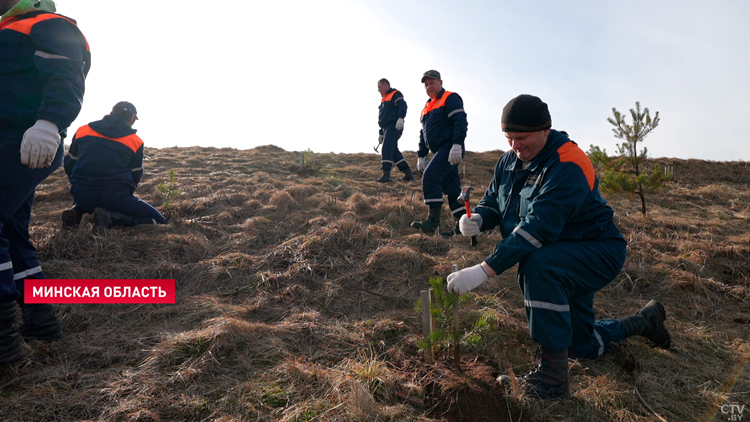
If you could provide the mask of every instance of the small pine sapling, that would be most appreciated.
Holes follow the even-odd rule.
[[[157,189],[160,193],[164,200],[163,205],[165,209],[171,209],[173,205],[173,201],[180,197],[183,193],[178,188],[177,176],[175,170],[169,170],[167,173],[167,179],[166,183],[161,183],[157,185]]]
[[[421,339],[418,343],[419,350],[424,351],[433,348],[453,350],[453,360],[456,365],[460,365],[460,346],[463,345],[476,347],[482,344],[482,335],[492,329],[493,317],[489,314],[483,314],[471,327],[468,331],[462,331],[457,323],[458,314],[457,309],[468,299],[467,295],[460,296],[456,293],[449,292],[444,285],[442,277],[432,277],[429,281],[433,295],[433,299],[430,304],[430,311],[435,328],[431,330],[429,337]],[[421,312],[423,301],[419,300],[416,308]]]
[[[593,145],[587,153],[593,165],[600,171],[600,187],[603,192],[617,192],[634,193],[638,195],[641,201],[641,211],[645,216],[647,212],[646,199],[646,194],[660,190],[673,177],[671,172],[663,171],[656,163],[649,170],[648,151],[645,147],[639,151],[638,144],[644,141],[645,137],[658,126],[660,120],[658,110],[652,119],[648,108],[641,109],[640,103],[636,102],[636,109],[630,109],[632,124],[627,123],[626,116],[615,108],[611,109],[614,115],[606,120],[613,126],[614,137],[625,141],[617,146],[619,157],[609,157],[605,150]]]
[[[301,152],[301,167],[306,167],[304,166],[308,165],[311,167],[315,167],[316,154],[309,148]]]

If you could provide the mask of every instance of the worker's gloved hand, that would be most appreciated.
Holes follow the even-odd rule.
[[[384,139],[384,135],[379,135],[378,138],[378,144],[382,144]]]
[[[404,120],[403,118],[399,118],[396,123],[395,125],[395,129],[400,131],[403,130],[404,124]]]
[[[448,160],[451,165],[455,165],[459,164],[462,160],[462,146],[458,144],[454,144],[450,150]]]
[[[418,157],[417,170],[420,172],[424,172],[427,166],[426,162],[425,157]]]
[[[480,264],[452,273],[446,278],[448,282],[447,287],[448,290],[462,295],[480,286],[489,277],[482,267],[480,262]]]
[[[460,218],[459,223],[459,229],[461,233],[465,236],[469,237],[474,236],[480,233],[483,221],[481,215],[477,213],[473,213],[470,218],[465,214]]]
[[[30,128],[24,133],[20,149],[21,163],[32,169],[42,168],[50,166],[57,152],[61,140],[57,125],[49,121],[40,119],[36,121],[35,125]]]

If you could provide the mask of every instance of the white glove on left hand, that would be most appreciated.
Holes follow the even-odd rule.
[[[424,172],[427,166],[425,157],[418,157],[417,170],[420,172]]]
[[[461,145],[457,144],[454,144],[450,150],[448,160],[451,165],[455,165],[459,164],[462,160],[462,149]]]
[[[450,274],[447,278],[448,283],[446,288],[450,291],[463,295],[480,286],[483,282],[489,278],[484,269],[482,268],[481,263],[476,265]]]
[[[42,168],[50,166],[57,152],[61,140],[57,125],[49,121],[40,119],[36,121],[35,125],[30,128],[24,133],[20,149],[21,163],[32,169]]]
[[[404,120],[403,118],[399,118],[396,123],[395,125],[395,129],[400,131],[403,130],[404,124]]]
[[[461,233],[465,236],[475,236],[480,233],[483,220],[480,214],[474,213],[469,217],[465,214],[460,218],[459,223],[459,229]]]
[[[378,144],[382,144],[384,139],[384,135],[379,135],[378,138]]]

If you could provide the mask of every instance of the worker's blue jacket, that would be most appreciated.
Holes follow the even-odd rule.
[[[72,19],[57,14],[45,12],[31,12],[4,19],[0,23],[0,141],[21,142],[23,133],[41,118],[56,124],[63,136],[80,111],[84,93],[85,79],[91,65],[91,57],[87,42]]]
[[[380,106],[379,107],[379,117],[378,124],[381,129],[380,134],[383,134],[381,130],[391,124],[395,124],[399,118],[405,118],[407,111],[407,105],[401,92],[391,87],[382,97]]]
[[[458,94],[441,89],[435,98],[428,100],[421,114],[420,120],[422,127],[420,134],[418,157],[426,157],[429,151],[435,153],[442,147],[446,145],[460,144],[465,152],[464,141],[466,136],[468,124],[461,97]]]
[[[494,178],[474,212],[481,214],[483,222],[481,230],[486,230],[499,226],[503,239],[485,262],[499,274],[513,266],[528,254],[546,245],[559,241],[598,240],[622,237],[613,220],[613,211],[597,191],[599,182],[589,158],[565,132],[551,130],[544,147],[539,153],[525,168],[514,152],[509,151],[501,157],[496,166]]]
[[[131,128],[121,117],[113,115],[107,115],[102,120],[93,122],[78,129],[72,141],[69,151],[64,160],[64,169],[72,184],[80,186],[86,186],[101,189],[127,189],[133,193],[143,174],[143,155],[144,143],[136,134],[136,130]]]

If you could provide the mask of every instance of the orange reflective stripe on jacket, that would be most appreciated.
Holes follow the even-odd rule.
[[[594,190],[595,180],[595,172],[592,163],[586,154],[573,142],[567,142],[558,149],[558,151],[560,162],[571,162],[577,165],[583,172],[587,180],[590,190]]]
[[[8,26],[17,20],[17,19],[13,17],[8,19],[1,21],[0,24],[0,30],[1,30]]]
[[[399,92],[398,90],[394,90],[394,91],[388,94],[383,96],[381,102],[391,101],[394,95],[395,94]]]
[[[433,110],[444,106],[448,97],[453,92],[445,91],[440,99],[433,99],[427,102],[423,110],[422,109],[421,117]]]
[[[92,136],[107,139],[124,145],[131,149],[133,152],[137,152],[138,149],[143,145],[143,141],[135,134],[120,138],[113,138],[105,136],[99,133],[92,129],[88,124],[84,126],[80,127],[76,133],[76,139],[80,139],[85,136]]]
[[[60,15],[49,13],[45,13],[30,18],[17,20],[19,19],[12,18],[0,25],[0,29],[8,29],[28,35],[30,35],[33,26],[38,23],[44,21],[57,18],[64,19],[76,26],[78,25],[72,20]],[[90,51],[88,43],[84,35],[84,40],[86,41],[87,51]]]

